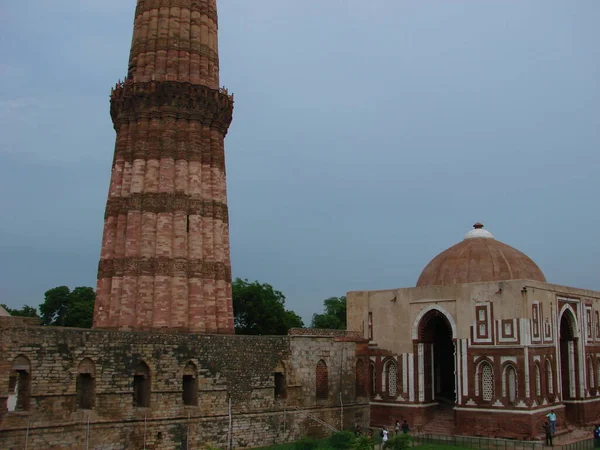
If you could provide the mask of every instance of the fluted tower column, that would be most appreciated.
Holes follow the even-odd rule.
[[[116,144],[105,216],[93,327],[124,330],[155,330],[228,334],[233,333],[229,234],[224,152],[224,139],[232,118],[233,97],[219,87],[219,69],[216,0],[138,0],[127,77],[123,83],[118,83],[111,93],[111,115],[116,133]]]

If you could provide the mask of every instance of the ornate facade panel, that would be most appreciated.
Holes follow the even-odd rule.
[[[542,340],[542,328],[541,324],[543,319],[542,318],[542,305],[538,301],[534,301],[531,308],[531,329],[530,329],[532,341],[534,343],[540,343]]]
[[[505,344],[519,344],[519,334],[518,319],[504,319],[496,321],[497,336],[496,338],[498,343]]]
[[[493,319],[492,304],[488,302],[484,303],[475,303],[475,320],[473,324],[471,333],[473,344],[490,344],[494,343]]]

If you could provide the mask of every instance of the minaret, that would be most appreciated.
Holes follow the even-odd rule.
[[[216,0],[138,0],[127,77],[111,91],[111,115],[116,133],[116,143],[106,211],[97,286],[94,327],[106,329],[233,334],[229,232],[224,152],[224,139],[232,118],[233,97],[219,87],[218,26]]]

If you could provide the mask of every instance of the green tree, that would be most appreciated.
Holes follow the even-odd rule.
[[[42,325],[50,325],[71,327],[90,328],[92,325],[95,296],[94,288],[88,287],[75,287],[72,292],[67,286],[60,286],[46,291],[44,302],[40,305],[41,321]]]
[[[95,298],[95,292],[93,288],[89,287],[76,287],[70,292],[69,301],[65,322],[65,326],[69,327],[90,328],[92,327]]]
[[[33,307],[25,305],[20,309],[14,309],[9,307],[5,304],[0,304],[7,312],[13,316],[26,317],[32,317],[36,318],[39,317],[37,310]]]
[[[321,314],[313,314],[311,325],[311,328],[338,329],[346,330],[346,296],[340,297],[331,297],[323,301],[325,313]]]
[[[268,284],[255,281],[251,283],[247,280],[237,279],[232,282],[232,290],[235,330],[237,334],[252,335],[282,335],[287,334],[288,329],[294,327],[304,327],[301,319],[296,313],[285,309],[285,296]]]

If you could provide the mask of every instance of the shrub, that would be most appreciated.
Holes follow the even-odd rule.
[[[339,431],[341,432],[336,432],[331,435],[328,440],[328,444],[329,448],[339,450],[347,450],[354,438],[354,433],[347,431]]]
[[[293,444],[293,449],[296,450],[314,450],[318,448],[320,443],[316,440],[305,437],[298,441]]]
[[[367,436],[359,436],[352,441],[349,448],[352,450],[373,450],[375,444],[374,439]]]
[[[388,450],[407,450],[410,446],[410,439],[411,441],[410,435],[406,434],[400,434],[400,435],[392,437],[386,442],[385,449]]]

